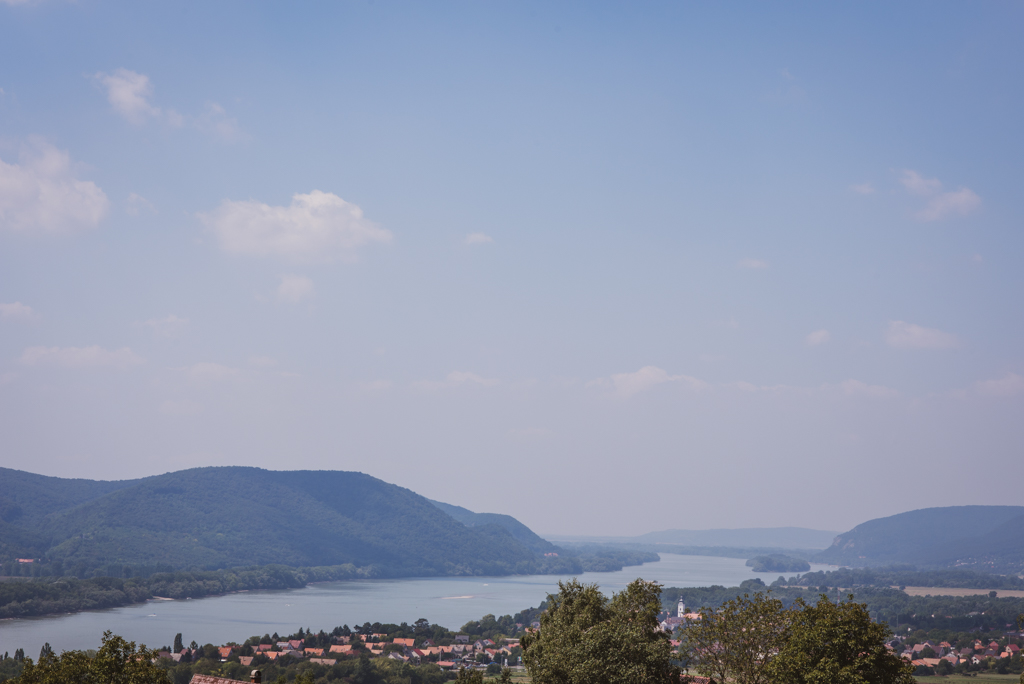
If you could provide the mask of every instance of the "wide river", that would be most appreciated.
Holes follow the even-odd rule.
[[[193,600],[154,600],[128,607],[40,618],[0,620],[0,654],[24,647],[26,655],[35,658],[43,644],[49,642],[55,651],[97,648],[105,630],[154,648],[171,644],[176,633],[181,632],[185,642],[223,644],[230,641],[241,642],[251,636],[270,633],[289,634],[301,627],[328,631],[341,624],[353,626],[368,622],[411,623],[422,617],[453,630],[486,614],[509,615],[539,604],[550,593],[557,591],[557,582],[573,576],[533,575],[505,577],[453,577],[389,580],[359,580],[313,584],[301,589],[245,592]],[[637,577],[658,581],[667,587],[734,586],[747,579],[759,577],[767,584],[776,579],[780,573],[753,573],[743,559],[661,553],[660,561],[609,573],[583,573],[579,580],[598,584],[606,594],[619,591]],[[812,565],[812,570],[830,569],[824,565]]]

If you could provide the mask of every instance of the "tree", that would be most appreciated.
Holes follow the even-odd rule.
[[[53,656],[52,648],[48,642],[46,642],[41,649],[39,659],[41,662],[44,658]]]
[[[658,630],[657,616],[661,609],[659,584],[637,579],[609,601],[600,591],[596,584],[584,585],[575,580],[565,583],[559,581],[559,594],[548,596],[548,608],[540,617],[540,629],[522,637],[523,660],[534,684],[662,684],[678,681],[678,670],[670,664],[671,648],[668,634]]]
[[[680,653],[684,661],[692,665],[699,674],[712,678],[717,682],[733,681],[737,684],[768,684],[771,680],[768,667],[785,642],[790,617],[780,601],[757,591],[752,597],[748,594],[726,602],[715,612],[701,608],[700,619],[687,624],[682,635]]]
[[[483,684],[483,673],[477,670],[468,670],[464,667],[460,667],[455,680],[454,681],[458,684]]]
[[[809,605],[798,598],[791,613],[787,638],[769,667],[774,682],[789,684],[914,684],[913,668],[885,648],[885,642],[890,633],[888,626],[872,622],[865,604],[854,603],[852,594],[847,601],[837,605],[823,595],[816,605]]]
[[[35,664],[26,659],[23,672],[13,682],[18,684],[168,684],[167,674],[153,663],[157,653],[141,645],[137,650],[135,642],[128,642],[108,631],[103,634],[102,647],[92,659],[84,651],[66,651],[55,657],[52,652]]]
[[[173,653],[180,653],[184,648],[182,637],[182,633],[178,633],[174,638],[173,647]]]

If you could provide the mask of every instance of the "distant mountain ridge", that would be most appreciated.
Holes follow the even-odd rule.
[[[57,478],[0,468],[0,552],[6,561],[16,557],[40,558],[62,566],[69,575],[86,568],[150,565],[210,569],[248,565],[326,566],[351,564],[385,576],[456,574],[505,574],[536,571],[541,554],[531,548],[545,542],[512,517],[473,514],[481,524],[468,525],[443,511],[442,507],[411,491],[361,473],[337,471],[271,471],[246,467],[215,467],[186,470],[137,480],[109,482]]]
[[[929,568],[963,567],[1003,574],[1024,571],[1024,506],[952,506],[921,509],[867,521],[837,536],[833,544],[809,561],[859,567],[899,564],[909,564]]]

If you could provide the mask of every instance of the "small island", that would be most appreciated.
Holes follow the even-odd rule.
[[[804,572],[810,570],[810,564],[805,560],[781,554],[771,554],[758,556],[748,560],[745,565],[751,566],[754,572]]]

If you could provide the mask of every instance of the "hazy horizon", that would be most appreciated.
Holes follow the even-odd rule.
[[[356,470],[473,511],[508,513],[542,534],[629,536],[663,530],[794,526],[845,531],[866,520],[931,506],[1024,503],[1016,478],[1024,437],[1024,295],[1021,114],[1024,64],[1020,3],[913,2],[799,6],[578,3],[410,3],[154,5],[96,0],[0,0],[0,465],[61,477],[133,478],[206,465]]]

